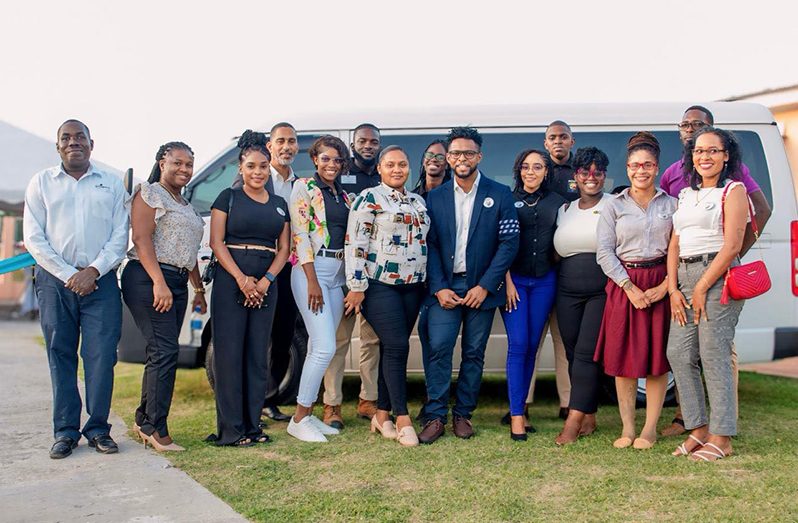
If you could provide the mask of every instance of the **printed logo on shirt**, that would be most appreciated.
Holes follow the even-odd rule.
[[[110,186],[105,185],[102,183],[98,183],[100,184],[95,185],[95,188],[110,190]]]
[[[486,197],[483,202],[483,206],[486,208],[491,208],[494,204],[494,200],[490,197]]]
[[[577,193],[578,191],[578,187],[576,182],[574,179],[570,179],[569,181],[568,179],[568,191],[572,193]]]

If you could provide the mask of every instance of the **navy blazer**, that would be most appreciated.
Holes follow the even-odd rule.
[[[518,251],[520,231],[515,202],[509,187],[488,178],[481,173],[470,224],[466,250],[466,279],[469,290],[478,284],[489,292],[480,309],[489,309],[506,304],[506,293],[504,289],[505,276]],[[431,224],[427,237],[428,249],[428,288],[431,296],[441,289],[451,288],[456,240],[456,224],[454,202],[454,180],[450,180],[430,192],[426,199],[428,214]]]

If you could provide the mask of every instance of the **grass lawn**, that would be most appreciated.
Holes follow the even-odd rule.
[[[798,521],[798,381],[742,372],[740,380],[740,435],[733,442],[736,455],[715,464],[696,463],[669,455],[682,439],[661,439],[652,451],[616,450],[610,446],[621,430],[616,407],[603,404],[598,414],[599,431],[566,448],[557,448],[553,442],[560,429],[553,377],[544,377],[539,383],[537,401],[531,411],[531,420],[538,430],[527,442],[511,442],[508,428],[497,423],[506,408],[505,384],[502,377],[486,376],[474,422],[476,437],[466,441],[455,438],[447,426],[447,435],[433,445],[407,449],[368,432],[368,421],[355,419],[355,401],[344,404],[345,431],[327,444],[309,445],[287,436],[284,423],[271,423],[266,431],[275,441],[251,448],[217,448],[201,440],[215,429],[215,406],[203,369],[179,371],[170,419],[171,435],[188,451],[167,455],[171,462],[253,521],[573,521]],[[142,365],[118,364],[113,409],[130,425],[139,397]],[[423,381],[415,376],[410,382],[411,413],[416,414],[423,396]],[[345,396],[356,399],[359,383],[356,378],[345,379]],[[663,411],[662,423],[672,419],[673,408]],[[637,412],[642,426],[643,410]]]

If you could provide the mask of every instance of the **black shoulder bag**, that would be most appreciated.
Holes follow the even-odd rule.
[[[214,254],[212,253],[209,263],[205,268],[202,274],[202,280],[205,285],[210,284],[213,280],[215,276],[218,264],[218,261]],[[234,191],[236,190],[231,188],[229,197],[226,227],[229,222],[232,210],[234,198]]]

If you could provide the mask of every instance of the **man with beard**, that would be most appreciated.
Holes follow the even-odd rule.
[[[429,351],[426,370],[427,400],[424,409],[426,422],[419,438],[419,442],[431,444],[443,435],[449,406],[453,351],[462,327],[461,362],[457,382],[456,401],[452,410],[454,435],[465,440],[475,434],[470,419],[475,408],[482,377],[486,345],[489,338],[496,308],[506,303],[506,293],[504,287],[505,275],[518,250],[520,228],[512,194],[509,188],[486,177],[477,169],[481,158],[482,135],[470,126],[451,129],[447,139],[447,160],[452,169],[453,179],[430,192],[426,200],[431,225],[428,235],[428,321]]]
[[[291,417],[281,412],[276,402],[278,387],[288,369],[290,347],[293,339],[298,311],[291,291],[291,264],[287,263],[275,279],[278,284],[278,295],[271,337],[270,354],[268,360],[270,364],[270,379],[263,411],[266,416],[275,421],[287,422]],[[269,140],[266,145],[271,154],[270,171],[270,179],[274,194],[282,197],[286,202],[290,201],[291,190],[296,177],[291,166],[298,152],[298,143],[295,128],[290,123],[281,122],[274,125],[269,134]]]
[[[349,350],[352,335],[357,317],[360,327],[360,348],[359,367],[361,383],[357,413],[359,417],[370,420],[376,413],[378,392],[379,339],[362,315],[353,313],[342,318],[336,334],[337,350],[324,376],[324,423],[338,429],[343,429],[343,419],[341,413],[341,406],[343,399],[342,384],[347,354]],[[341,175],[340,184],[353,200],[362,190],[380,185],[380,177],[377,172],[376,167],[380,145],[380,131],[374,124],[364,123],[354,128],[351,146],[352,156],[348,172]]]
[[[128,243],[128,213],[124,205],[127,194],[120,178],[97,169],[90,161],[93,144],[88,127],[78,120],[67,120],[58,128],[56,148],[63,162],[35,175],[26,189],[24,219],[24,242],[37,264],[35,271],[35,289],[40,306],[42,327],[53,389],[53,420],[55,441],[50,451],[52,460],[70,456],[82,435],[88,440],[88,445],[100,453],[109,454],[118,452],[118,447],[110,435],[111,426],[108,422],[112,395],[117,346],[121,333],[122,308],[118,283],[115,269],[125,256]],[[78,386],[78,348],[79,342],[85,377],[87,422],[80,428],[82,406]]]

